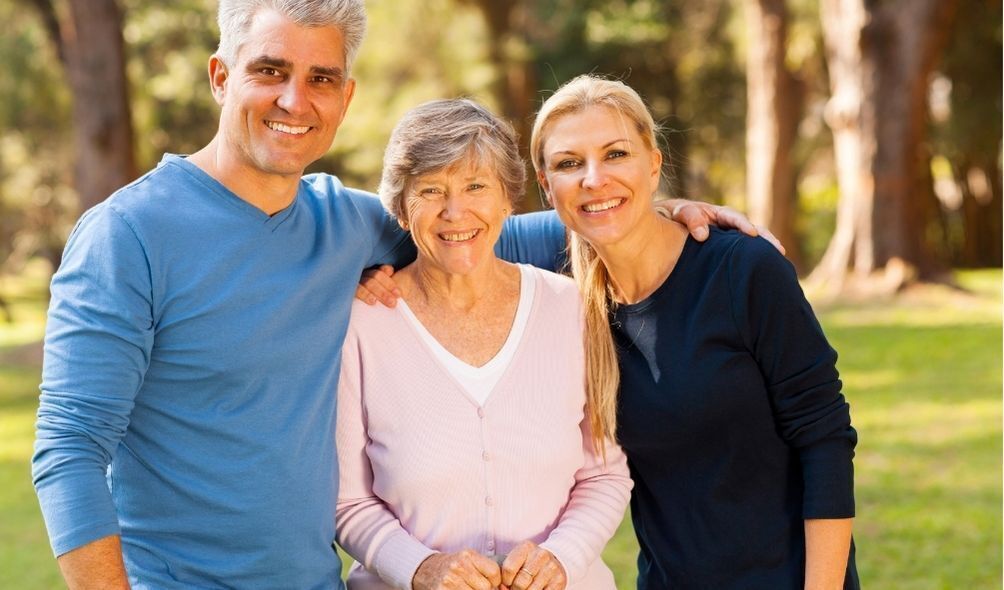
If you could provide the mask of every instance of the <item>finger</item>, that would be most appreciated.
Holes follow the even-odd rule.
[[[541,572],[543,572],[548,563],[555,559],[553,555],[545,549],[536,546],[524,563],[523,568],[535,577]]]
[[[471,562],[477,572],[489,587],[493,589],[498,587],[502,583],[500,566],[494,560],[485,556],[478,554],[471,556]]]
[[[528,555],[532,546],[524,542],[518,545],[508,554],[501,567],[502,585],[513,586],[515,577],[523,565],[527,555]]]
[[[533,574],[524,567],[519,569],[515,577],[511,586],[512,590],[527,590],[533,582]]]
[[[759,235],[765,239],[775,247],[782,255],[786,254],[786,251],[783,245],[770,230],[762,226],[758,226]]]
[[[402,295],[392,276],[394,272],[394,268],[388,265],[384,265],[376,269],[370,269],[364,272],[360,282],[359,289],[363,289],[369,297],[371,297],[389,307],[394,307],[398,298]],[[372,304],[364,298],[362,300]]]
[[[557,560],[552,556],[536,574],[532,583],[528,590],[543,590],[546,588],[564,588],[565,577],[563,568]]]
[[[462,588],[469,588],[473,590],[495,590],[499,586],[496,584],[492,584],[483,576],[479,573],[470,572],[470,575],[465,580],[466,585]]]
[[[690,203],[678,205],[674,208],[672,218],[676,221],[685,225],[693,238],[698,241],[704,241],[709,236],[708,221],[708,216],[698,207]]]
[[[355,298],[369,305],[375,305],[377,302],[377,297],[367,288],[362,281],[357,287],[355,294]]]
[[[715,209],[716,216],[715,222],[719,227],[728,228],[734,228],[750,236],[755,237],[758,235],[757,227],[743,214],[733,209],[724,206],[720,206]]]

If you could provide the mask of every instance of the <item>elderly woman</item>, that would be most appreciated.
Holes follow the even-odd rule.
[[[613,575],[598,556],[622,519],[631,486],[624,457],[586,396],[582,311],[576,286],[566,277],[500,260],[492,250],[526,177],[512,128],[468,99],[429,102],[407,113],[395,129],[386,152],[380,194],[385,207],[411,235],[418,249],[417,260],[394,275],[404,299],[394,308],[370,307],[356,301],[344,348],[338,401],[337,445],[341,476],[337,512],[338,543],[362,565],[350,572],[348,588],[453,588],[614,589]]]
[[[791,265],[768,242],[713,228],[706,243],[689,239],[686,230],[658,214],[651,201],[660,181],[662,158],[657,146],[655,122],[638,94],[622,83],[585,75],[567,83],[545,102],[534,123],[530,151],[539,182],[564,224],[572,231],[570,247],[573,272],[585,299],[589,340],[589,374],[606,376],[600,391],[592,393],[598,407],[617,404],[617,438],[626,452],[635,484],[631,513],[642,551],[639,557],[639,588],[793,589],[857,588],[850,528],[854,514],[852,459],[856,438],[835,366],[836,358],[802,293]]]

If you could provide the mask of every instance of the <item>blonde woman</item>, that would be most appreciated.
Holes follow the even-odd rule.
[[[639,588],[761,588],[858,588],[850,533],[854,510],[852,460],[856,438],[835,366],[836,358],[802,293],[791,265],[766,241],[715,228],[706,242],[691,240],[684,228],[657,213],[653,205],[662,165],[653,118],[636,92],[621,82],[584,75],[567,83],[544,103],[533,126],[530,149],[539,184],[569,230],[572,271],[585,299],[589,337],[589,387],[608,430],[614,430],[628,457],[634,484],[631,513],[640,545]]]

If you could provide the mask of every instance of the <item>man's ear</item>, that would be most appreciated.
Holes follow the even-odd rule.
[[[208,70],[211,88],[214,99],[221,107],[224,101],[226,85],[229,75],[229,71],[226,65],[218,55],[214,54],[209,58]]]
[[[338,124],[340,126],[344,119],[352,100],[356,86],[356,82],[354,78],[348,78],[345,82],[345,88],[343,93],[344,99],[341,115]]]

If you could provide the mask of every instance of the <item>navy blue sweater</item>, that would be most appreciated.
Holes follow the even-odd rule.
[[[671,276],[649,298],[636,304],[620,306],[613,313],[612,324],[622,372],[618,436],[628,456],[633,479],[632,518],[640,544],[638,587],[642,590],[673,588],[800,590],[804,583],[805,554],[804,519],[853,517],[854,513],[852,460],[856,438],[835,366],[836,358],[800,288],[792,266],[764,240],[714,228],[704,244],[689,239]],[[845,588],[858,588],[852,548]]]

